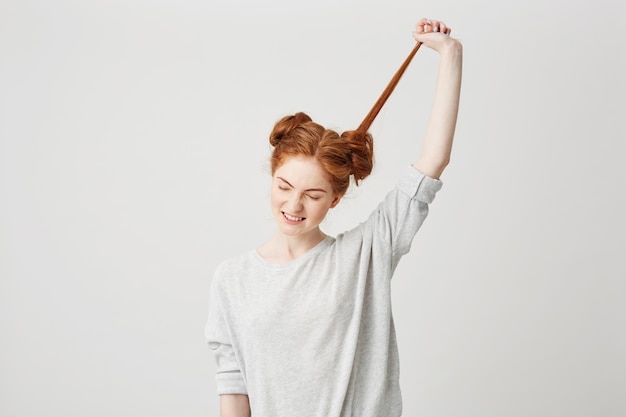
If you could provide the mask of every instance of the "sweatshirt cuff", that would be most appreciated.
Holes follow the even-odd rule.
[[[217,395],[227,394],[247,394],[247,390],[241,374],[240,372],[227,372],[223,373],[216,374]]]
[[[405,171],[399,181],[397,186],[399,190],[408,195],[413,199],[429,204],[433,201],[437,192],[442,188],[443,184],[441,180],[429,177],[419,171],[411,165],[405,167]]]

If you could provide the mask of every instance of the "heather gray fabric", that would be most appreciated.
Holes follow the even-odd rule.
[[[390,301],[390,280],[400,258],[409,251],[414,236],[428,214],[428,205],[442,185],[441,181],[425,176],[410,166],[393,189],[365,222],[335,238],[328,237],[304,255],[289,263],[277,265],[268,263],[253,250],[224,262],[217,268],[212,281],[209,315],[205,330],[207,340],[216,357],[218,394],[248,393],[253,417],[392,417],[401,415],[402,405],[399,383],[399,360]]]

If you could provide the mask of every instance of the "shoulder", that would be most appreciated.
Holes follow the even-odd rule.
[[[227,258],[218,264],[216,269],[216,273],[219,272],[226,272],[235,268],[243,264],[248,263],[251,256],[251,251],[247,251],[247,252],[234,256]]]
[[[218,288],[223,288],[232,285],[233,281],[245,274],[245,271],[248,271],[253,268],[253,259],[254,255],[252,250],[244,253],[228,258],[219,263],[214,272],[212,286]]]

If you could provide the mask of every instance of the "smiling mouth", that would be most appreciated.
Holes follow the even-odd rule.
[[[298,217],[292,216],[284,212],[282,212],[283,216],[288,220],[292,222],[299,222],[304,220],[306,218],[302,217]]]

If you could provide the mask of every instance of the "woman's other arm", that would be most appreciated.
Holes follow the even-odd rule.
[[[462,46],[459,41],[449,36],[449,28],[441,22],[433,20],[423,19],[415,26],[414,38],[418,41],[439,53],[440,59],[434,101],[419,156],[413,166],[424,174],[434,178],[439,178],[449,162],[450,158],[458,111],[459,106],[462,71]]]
[[[220,396],[220,417],[250,417],[251,413],[248,396],[244,394],[224,394]]]

